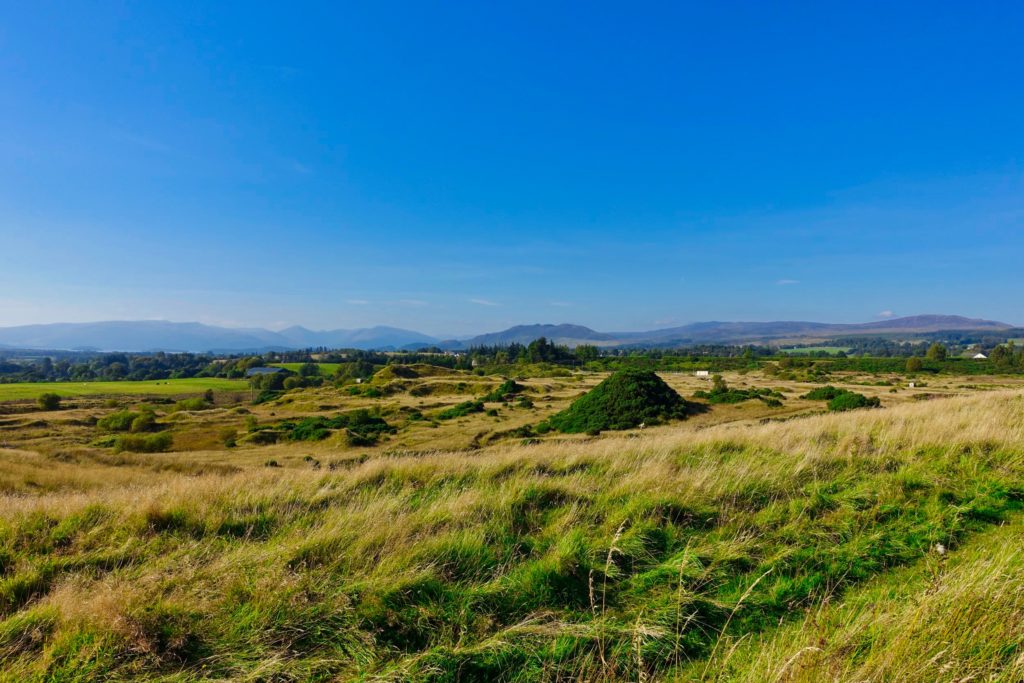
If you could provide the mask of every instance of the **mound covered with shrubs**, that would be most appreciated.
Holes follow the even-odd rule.
[[[319,416],[307,417],[300,420],[286,420],[276,424],[258,425],[254,422],[249,428],[249,433],[242,439],[243,443],[254,445],[267,445],[287,441],[323,441],[337,431],[344,430],[345,440],[350,446],[373,446],[384,434],[394,434],[398,430],[379,416],[365,409],[358,409],[331,417]],[[234,432],[225,432],[224,440],[235,443]]]
[[[345,413],[339,414],[331,418],[320,416],[305,418],[297,422],[286,421],[279,424],[276,429],[289,441],[319,441],[327,438],[335,430],[345,429],[348,441],[353,445],[371,445],[377,441],[382,434],[393,433],[397,430],[382,418],[364,409],[360,409]]]
[[[839,412],[856,409],[880,407],[880,400],[876,397],[867,397],[861,394],[837,387],[828,385],[814,389],[804,395],[803,399],[814,400],[823,400],[828,401],[827,406],[830,411]]]
[[[852,392],[846,392],[835,397],[828,402],[827,406],[830,411],[838,412],[862,408],[873,408],[880,407],[880,399],[873,397],[870,398],[858,393]]]
[[[449,420],[475,413],[484,412],[484,406],[483,401],[466,401],[441,411],[436,415],[436,419],[441,420]]]
[[[754,399],[758,399],[771,407],[779,407],[783,405],[781,399],[785,398],[780,392],[766,388],[737,389],[729,387],[720,375],[714,375],[713,380],[713,388],[708,391],[701,390],[694,393],[694,397],[706,400],[711,404],[735,404]]]
[[[507,379],[498,387],[480,399],[485,402],[502,402],[524,391],[524,386],[511,379]]]
[[[653,371],[625,370],[613,374],[577,400],[567,409],[549,418],[546,422],[538,426],[539,431],[553,429],[567,433],[595,433],[606,430],[630,429],[641,424],[653,424],[672,419],[684,419],[695,410],[695,406],[687,402]]]

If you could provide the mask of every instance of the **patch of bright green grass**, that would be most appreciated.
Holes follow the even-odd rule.
[[[202,393],[209,389],[216,391],[241,392],[249,389],[248,381],[217,378],[189,378],[181,379],[134,381],[49,382],[0,384],[0,401],[26,399],[34,399],[44,393],[55,393],[63,397],[115,395],[180,395]]]
[[[813,346],[815,347],[791,348],[778,349],[780,353],[789,354],[806,354],[823,352],[831,355],[835,355],[841,352],[848,353],[851,351],[851,347],[823,346]]]
[[[342,365],[341,363],[315,363],[319,368],[321,377],[332,377]],[[275,363],[270,365],[272,367],[281,367],[293,372],[298,373],[301,368],[306,363]]]

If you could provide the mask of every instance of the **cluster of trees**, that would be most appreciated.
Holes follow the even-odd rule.
[[[638,369],[668,371],[758,369],[771,359],[769,366],[780,372],[820,367],[830,371],[851,370],[866,372],[962,372],[970,374],[989,372],[1024,372],[1024,350],[1011,343],[985,346],[990,360],[964,362],[960,343],[948,345],[937,341],[916,343],[851,337],[833,342],[851,348],[851,352],[823,359],[809,356],[781,356],[772,348],[753,345],[703,345],[679,349],[601,348],[588,344],[572,348],[541,338],[527,344],[476,347],[457,354],[426,350],[396,353],[355,350],[326,351],[314,354],[308,351],[269,352],[261,355],[240,356],[161,352],[146,354],[83,352],[48,352],[43,356],[11,351],[0,359],[0,383],[69,381],[158,380],[197,377],[243,378],[251,368],[281,363],[303,363],[296,374],[288,372],[254,379],[255,389],[274,391],[334,381],[345,383],[368,378],[387,364],[427,364],[459,370],[508,374],[510,365],[541,364],[558,368],[585,367],[594,370]],[[340,364],[334,376],[321,375],[321,366],[317,362]]]
[[[181,353],[173,354],[159,352],[151,354],[95,353],[52,357],[48,355],[32,358],[0,359],[0,383],[21,382],[120,380],[156,380],[202,376],[210,376],[210,365],[215,359],[209,355]]]
[[[471,366],[504,365],[522,363],[545,363],[563,365],[578,365],[598,357],[599,353],[596,347],[584,344],[574,349],[548,341],[544,336],[525,345],[519,343],[497,346],[483,346],[470,348],[466,355]]]
[[[1013,341],[1003,345],[999,345],[992,349],[989,355],[989,362],[993,364],[997,369],[1004,371],[1024,371],[1024,348],[1018,348]]]
[[[906,358],[914,356],[923,356],[927,351],[929,345],[927,341],[918,342],[898,341],[884,338],[844,337],[828,343],[848,348],[847,355],[856,356],[864,356],[880,358]]]

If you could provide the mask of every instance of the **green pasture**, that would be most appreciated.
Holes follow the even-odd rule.
[[[840,352],[847,353],[852,349],[849,347],[827,346],[815,346],[813,347],[779,349],[779,353],[790,354],[807,354],[824,352],[834,356]]]
[[[24,399],[33,399],[44,393],[55,393],[63,397],[106,395],[178,395],[202,393],[209,389],[216,391],[248,391],[248,381],[217,378],[178,379],[138,381],[51,382],[0,384],[0,401]]]
[[[333,376],[341,365],[341,363],[315,363],[319,367],[321,376],[328,377]],[[270,365],[273,367],[279,367],[298,373],[300,369],[306,363],[275,363]]]

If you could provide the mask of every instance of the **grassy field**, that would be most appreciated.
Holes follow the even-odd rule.
[[[813,346],[815,347],[787,348],[779,349],[780,353],[791,354],[806,354],[823,352],[830,355],[834,355],[840,352],[847,353],[851,350],[850,347],[824,346]]]
[[[175,438],[171,453],[117,453],[99,444],[95,419],[119,410],[87,399],[73,409],[17,415],[0,421],[0,680],[749,681],[1019,681],[1024,675],[1024,525],[1024,392],[1016,380],[947,378],[923,390],[897,389],[898,379],[851,375],[830,380],[882,398],[884,408],[825,415],[821,404],[798,398],[813,385],[736,372],[725,377],[732,387],[771,387],[786,398],[781,408],[756,401],[717,406],[687,421],[627,432],[525,439],[507,434],[562,409],[604,376],[522,380],[532,407],[493,403],[495,411],[436,421],[430,416],[493,389],[502,379],[461,375],[390,381],[377,399],[330,387],[294,391],[262,406],[225,402],[197,411],[156,408],[157,423]],[[382,416],[397,430],[376,445],[351,445],[340,431],[323,440],[225,446],[217,435],[227,429],[245,431],[363,406]],[[687,398],[708,383],[681,372],[662,377]]]
[[[146,381],[20,383],[0,384],[0,402],[21,399],[33,399],[44,393],[56,393],[63,397],[139,395],[181,395],[202,393],[208,389],[216,391],[248,391],[248,383],[243,380],[233,380],[217,378],[191,378]]]
[[[329,377],[333,376],[341,365],[340,363],[328,363],[317,363],[321,375],[325,377]],[[281,367],[297,373],[304,364],[305,363],[273,363],[271,367]]]

